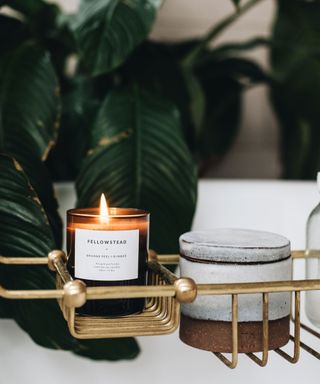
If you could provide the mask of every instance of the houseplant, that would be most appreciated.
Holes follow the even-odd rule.
[[[306,23],[315,11],[319,12],[319,3],[307,3],[281,0],[273,39],[254,38],[248,42],[218,46],[209,49],[209,44],[226,28],[244,13],[262,0],[235,1],[235,11],[212,28],[203,39],[170,45],[145,41],[162,1],[158,0],[83,0],[78,13],[72,16],[64,16],[57,6],[38,0],[1,0],[0,5],[10,7],[14,14],[0,16],[0,147],[0,210],[1,254],[11,256],[45,256],[51,249],[61,247],[62,232],[51,180],[76,180],[78,206],[94,206],[101,192],[106,192],[112,205],[143,207],[152,213],[151,246],[159,252],[176,252],[178,235],[190,228],[196,201],[196,163],[203,170],[208,162],[221,157],[229,148],[238,130],[241,108],[241,96],[246,87],[262,82],[269,84],[273,92],[273,99],[282,122],[284,137],[292,137],[287,127],[289,115],[285,103],[289,98],[277,97],[293,83],[287,75],[289,66],[282,59],[282,52],[289,44],[283,44],[298,13],[300,23]],[[56,302],[10,302],[0,299],[0,316],[14,319],[39,344],[49,348],[63,349],[95,359],[134,358],[138,352],[138,345],[131,339],[78,342],[69,335]],[[54,276],[44,268],[8,267],[0,268],[0,282],[8,288],[54,288]],[[255,62],[242,57],[242,53],[261,44],[271,47],[274,71],[267,75]],[[295,70],[304,63],[311,50],[318,59],[313,39],[307,34],[311,42],[309,51],[297,57]],[[77,70],[65,69],[76,54]],[[284,141],[285,152],[294,140]],[[302,81],[302,89],[309,89],[310,84]],[[299,91],[292,96],[300,97]]]

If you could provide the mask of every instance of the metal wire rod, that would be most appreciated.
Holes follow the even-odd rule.
[[[63,290],[56,290],[58,289],[50,290],[7,290],[0,286],[0,297],[7,299],[17,299],[21,300],[38,299],[59,299],[63,298],[64,292]]]
[[[290,292],[299,291],[320,290],[320,280],[290,280],[286,281],[257,282],[253,283],[241,283],[219,284],[198,284],[198,295],[213,295],[238,294],[268,293],[279,292]]]
[[[48,261],[47,257],[8,257],[0,256],[0,264],[11,265],[47,265]]]
[[[238,295],[233,293],[232,298],[232,356],[231,360],[230,360],[221,353],[219,352],[214,352],[214,355],[220,359],[226,366],[232,369],[236,368],[236,367],[238,363]]]
[[[263,348],[262,357],[261,359],[256,355],[253,353],[247,353],[247,356],[257,364],[262,367],[266,366],[268,361],[269,338],[269,294],[267,293],[263,293],[262,302],[263,302],[262,311],[263,322],[262,327],[263,327],[262,338],[262,342]]]
[[[300,336],[301,332],[300,325],[300,311],[301,299],[301,295],[299,291],[295,292],[295,306],[294,327],[294,336],[290,336],[290,340],[294,342],[294,352],[293,356],[291,356],[281,349],[277,349],[274,351],[291,363],[294,364],[298,362],[300,355]]]

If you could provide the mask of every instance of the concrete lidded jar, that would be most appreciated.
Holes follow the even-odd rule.
[[[292,260],[289,240],[282,236],[274,233],[242,229],[216,229],[208,231],[196,231],[183,234],[180,238],[180,269],[182,277],[190,277],[197,283],[232,283],[287,280],[292,279]],[[212,296],[198,296],[193,304],[183,304],[180,328],[180,339],[187,344],[194,347],[215,352],[232,352],[232,328],[231,295]],[[262,294],[240,294],[238,300],[238,352],[257,352],[263,350],[262,337]],[[269,298],[269,349],[276,349],[286,344],[289,340],[290,293],[270,293]]]

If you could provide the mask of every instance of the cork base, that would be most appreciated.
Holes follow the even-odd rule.
[[[180,338],[184,343],[196,348],[214,352],[223,352],[228,353],[232,352],[232,331],[231,322],[204,320],[199,320],[188,317],[181,314],[180,331]],[[238,350],[240,353],[259,352],[263,351],[262,334],[262,322],[238,322]],[[269,321],[269,350],[280,348],[289,342],[289,334],[290,318],[288,316],[281,319]]]

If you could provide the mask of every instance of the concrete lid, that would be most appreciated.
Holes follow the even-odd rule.
[[[180,236],[179,242],[181,255],[191,259],[212,262],[245,263],[264,263],[282,260],[290,256],[290,241],[286,238],[277,234],[268,232],[244,229],[214,229],[212,230],[188,232]]]

